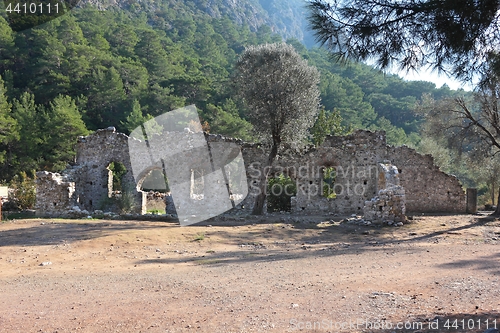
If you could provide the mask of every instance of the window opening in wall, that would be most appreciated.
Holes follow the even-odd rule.
[[[322,184],[322,195],[328,199],[332,199],[336,198],[335,187],[336,173],[336,169],[333,167],[324,167],[322,171],[323,171]]]
[[[118,209],[122,213],[130,213],[136,207],[135,198],[136,190],[135,185],[128,185],[123,182],[123,178],[127,172],[127,170],[123,163],[114,161],[107,166],[108,174],[108,182],[107,186],[108,192],[108,197],[100,202],[98,204],[99,209],[103,210],[110,209]]]
[[[191,169],[191,180],[190,195],[191,199],[196,200],[203,200],[204,198],[204,174],[203,169]]]
[[[291,198],[297,195],[297,187],[294,181],[288,176],[281,174],[276,177],[268,179],[267,190],[267,212],[275,212],[286,211],[290,212],[292,207],[291,202]]]
[[[123,190],[122,181],[123,176],[126,174],[127,170],[122,162],[112,162],[107,166],[108,174],[108,197],[110,198],[114,197],[118,194],[121,194]]]
[[[230,199],[234,204],[234,202],[239,203],[245,198],[247,191],[246,187],[247,185],[247,180],[245,168],[243,163],[239,163],[239,158],[235,158],[234,160],[224,166],[225,176],[228,182],[228,190],[230,194]],[[256,182],[254,180],[254,185]]]
[[[165,193],[170,192],[168,184],[168,180],[161,169],[155,169],[148,173],[141,184],[140,190],[145,192],[152,191],[156,191],[161,193]]]
[[[140,186],[140,190],[146,193],[146,214],[162,215],[168,213],[175,213],[174,211],[173,202],[168,184],[168,180],[161,169],[154,169],[146,175]]]

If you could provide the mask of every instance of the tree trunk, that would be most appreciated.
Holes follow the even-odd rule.
[[[494,207],[495,203],[495,181],[492,181],[491,197],[492,201],[492,204]]]
[[[500,187],[499,190],[497,201],[497,206],[495,211],[492,215],[496,216],[500,216]]]
[[[268,157],[267,165],[263,168],[259,182],[259,193],[256,198],[254,206],[252,213],[254,215],[262,215],[264,212],[264,206],[267,195],[267,177],[270,169],[277,155],[278,149],[278,144],[274,143],[272,147],[271,151]]]

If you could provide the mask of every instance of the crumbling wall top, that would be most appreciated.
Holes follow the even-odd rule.
[[[367,149],[387,148],[386,135],[385,131],[375,131],[361,130],[357,130],[352,133],[348,135],[344,136],[327,136],[322,146],[327,147],[335,147],[339,148],[352,147]]]

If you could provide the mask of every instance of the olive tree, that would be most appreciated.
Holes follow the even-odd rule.
[[[297,53],[293,46],[282,43],[249,46],[242,54],[236,64],[234,79],[236,90],[249,109],[247,117],[253,125],[256,132],[261,139],[272,143],[267,162],[260,175],[259,191],[252,214],[262,214],[266,197],[266,183],[269,167],[273,164],[281,144],[286,142],[290,143],[299,142],[305,138],[308,129],[313,125],[319,109],[320,101],[320,94],[318,86],[320,79],[319,72]]]

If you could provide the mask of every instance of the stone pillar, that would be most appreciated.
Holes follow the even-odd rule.
[[[466,212],[470,214],[473,214],[477,212],[477,189],[473,188],[467,188],[466,193],[467,202],[466,203]]]

